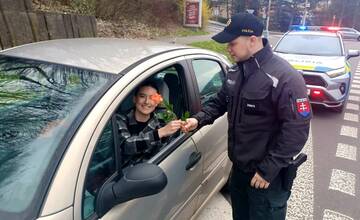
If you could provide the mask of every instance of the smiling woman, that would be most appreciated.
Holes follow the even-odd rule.
[[[91,99],[112,81],[112,77],[91,71],[36,61],[0,56],[0,176],[0,219],[14,219],[30,208],[32,200],[41,199],[38,193],[45,189],[41,189],[42,181],[55,154],[60,148],[67,133],[80,113],[84,109]]]

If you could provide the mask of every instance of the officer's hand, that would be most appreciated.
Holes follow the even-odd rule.
[[[182,131],[186,133],[187,132],[191,131],[197,128],[198,124],[198,120],[194,118],[190,118],[186,119],[186,120],[181,129]]]
[[[158,134],[160,138],[169,136],[173,134],[178,130],[181,128],[182,122],[181,120],[175,120],[171,121],[166,125],[158,130]]]
[[[251,186],[257,189],[266,189],[268,188],[270,183],[268,182],[264,179],[256,172],[254,176],[251,181]]]

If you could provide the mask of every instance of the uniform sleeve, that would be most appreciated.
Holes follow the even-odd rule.
[[[280,123],[279,131],[277,132],[276,143],[263,160],[258,166],[258,171],[263,178],[270,182],[276,177],[281,169],[288,166],[289,161],[301,151],[305,144],[308,138],[310,125],[310,120],[312,117],[311,107],[308,99],[306,86],[304,81],[300,74],[292,78],[282,86],[278,96],[277,108],[277,112]]]
[[[129,132],[127,122],[125,116],[117,115],[117,120],[119,132],[119,137],[123,154],[128,155],[134,155],[145,152],[149,151],[160,144],[161,144],[161,142],[156,136],[155,132],[157,132],[155,125],[147,125],[155,128],[145,132],[141,132],[137,135],[133,135]]]
[[[205,106],[203,106],[201,111],[194,115],[193,117],[197,119],[199,123],[199,127],[209,124],[213,123],[217,118],[224,114],[227,110],[227,95],[226,81],[222,86],[219,92],[207,102]]]

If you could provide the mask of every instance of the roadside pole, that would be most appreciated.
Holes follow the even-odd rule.
[[[306,24],[307,10],[309,6],[308,0],[306,0],[305,3],[305,10],[302,22],[302,25],[305,26]]]
[[[266,24],[266,28],[264,33],[264,37],[267,38],[269,37],[269,28],[270,14],[271,0],[269,0],[268,4],[267,13]]]

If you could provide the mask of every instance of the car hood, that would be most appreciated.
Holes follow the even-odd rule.
[[[324,56],[304,55],[292,54],[278,53],[274,53],[278,55],[289,62],[295,69],[302,70],[307,70],[314,71],[325,72],[336,69],[342,68],[344,67],[346,62],[344,57],[342,56]]]

